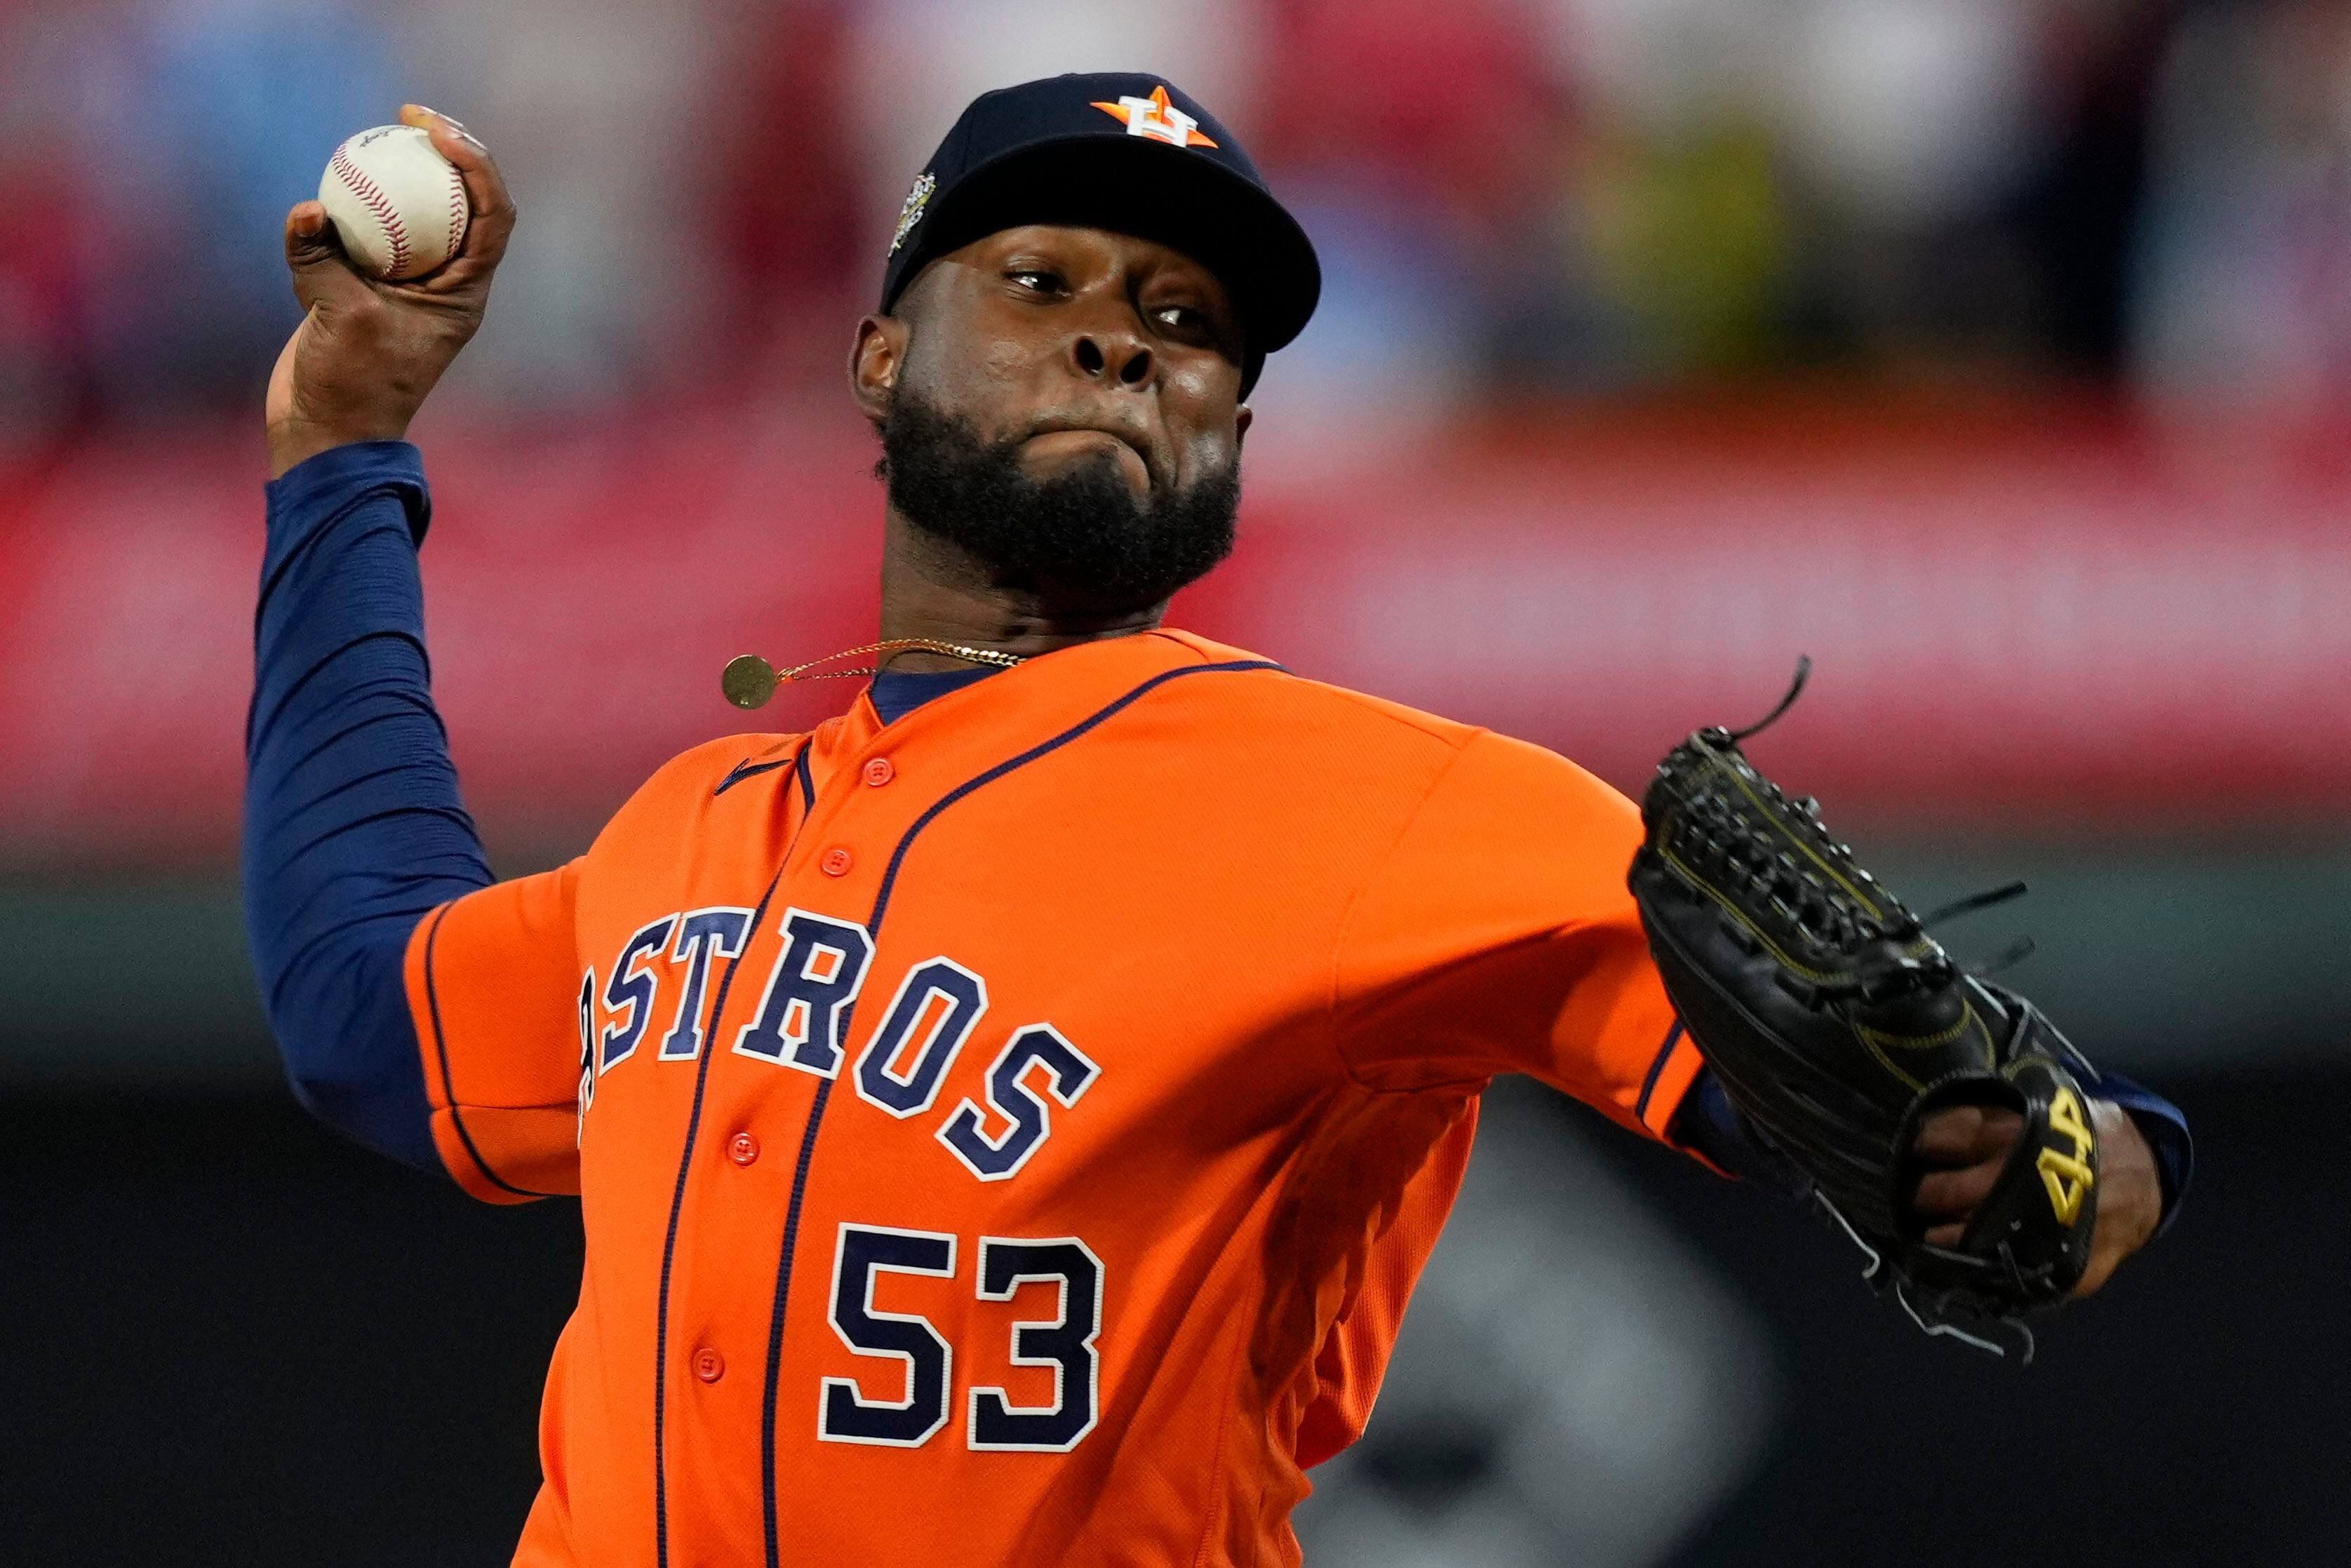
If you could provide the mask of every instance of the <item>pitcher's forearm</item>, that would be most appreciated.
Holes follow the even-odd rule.
[[[256,624],[256,687],[248,721],[243,879],[248,936],[266,1008],[298,1097],[332,1125],[367,1145],[425,1168],[436,1169],[414,1030],[402,989],[402,963],[407,937],[425,911],[492,881],[430,695],[416,548],[430,514],[420,456],[404,443],[340,445],[296,467],[268,486],[268,541]]]

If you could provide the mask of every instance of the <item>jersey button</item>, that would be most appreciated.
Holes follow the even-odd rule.
[[[739,1166],[749,1166],[758,1158],[759,1145],[755,1136],[747,1132],[738,1132],[728,1141],[727,1151],[729,1157]]]
[[[837,877],[845,875],[853,865],[853,858],[850,851],[843,847],[836,846],[826,851],[820,861],[820,870],[829,876]]]
[[[866,784],[872,787],[886,785],[894,776],[894,766],[887,757],[876,757],[868,760],[863,767],[863,779]]]
[[[695,1352],[692,1364],[695,1376],[705,1383],[716,1383],[724,1375],[725,1363],[722,1355],[715,1348],[705,1346]]]

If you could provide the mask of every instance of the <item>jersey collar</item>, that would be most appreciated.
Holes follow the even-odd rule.
[[[927,777],[934,766],[950,787],[965,772],[980,772],[1087,720],[1152,679],[1188,666],[1261,661],[1260,656],[1176,629],[1164,629],[1072,645],[1027,660],[989,678],[933,698],[885,727],[865,690],[845,713],[818,727],[811,737],[810,766],[818,791],[842,768],[860,768],[872,756],[888,755],[896,768],[918,765]]]

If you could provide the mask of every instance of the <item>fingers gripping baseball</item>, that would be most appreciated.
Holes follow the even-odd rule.
[[[408,106],[402,121],[423,131],[462,181],[467,211],[461,246],[448,262],[424,276],[399,281],[367,275],[354,261],[320,202],[300,203],[288,213],[284,239],[290,279],[306,315],[277,359],[265,406],[273,477],[329,447],[357,442],[402,438],[425,397],[480,325],[493,275],[512,232],[516,210],[496,165],[480,142],[455,122],[429,110]]]
[[[368,297],[367,284],[353,268],[321,203],[312,199],[297,204],[287,214],[285,234],[286,256],[298,300],[308,308],[328,301],[340,301],[347,306],[357,305]]]
[[[456,122],[413,105],[403,110],[403,121],[426,129],[434,147],[459,171],[466,192],[470,215],[463,245],[450,264],[423,283],[430,292],[453,292],[478,278],[484,283],[504,256],[515,223],[517,211],[499,170],[481,142]]]

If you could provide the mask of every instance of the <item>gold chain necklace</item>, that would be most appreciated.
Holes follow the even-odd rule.
[[[746,711],[765,706],[780,685],[790,681],[875,676],[888,655],[911,649],[932,652],[982,664],[1008,668],[1024,662],[1026,657],[933,639],[921,637],[893,639],[841,651],[779,672],[758,654],[742,654],[728,662],[722,671],[721,688],[726,701]],[[807,673],[820,665],[862,654],[882,655],[869,667]]]

